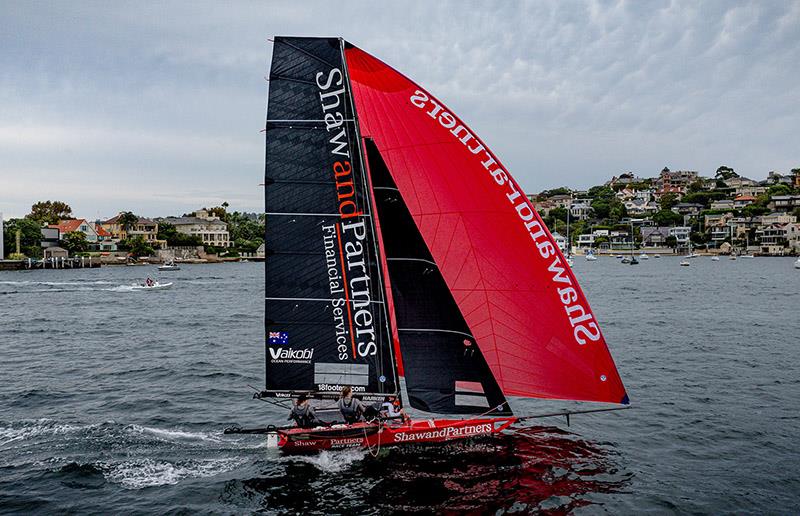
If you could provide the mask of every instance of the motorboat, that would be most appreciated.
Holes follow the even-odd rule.
[[[798,258],[793,264],[795,269],[800,269],[800,258]]]
[[[720,261],[720,257],[718,256],[712,256],[711,259],[711,261]]]
[[[645,253],[641,253],[639,257],[640,260],[648,260],[649,258],[649,256]]]
[[[174,261],[164,263],[156,268],[160,271],[173,271],[180,270],[180,266],[176,265]]]
[[[156,281],[148,285],[147,283],[136,284],[131,286],[131,290],[141,291],[158,290],[165,290],[171,288],[173,282],[163,283]]]
[[[690,261],[686,260],[683,260],[680,262],[680,266],[690,266]]]
[[[591,251],[586,254],[585,259],[588,261],[595,261],[598,259],[596,255],[595,255]]]

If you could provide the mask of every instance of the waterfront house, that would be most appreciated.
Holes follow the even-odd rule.
[[[596,238],[594,234],[583,234],[579,235],[578,234],[577,245],[582,248],[589,247],[593,247],[595,242]]]
[[[672,236],[676,238],[677,244],[680,246],[688,245],[691,228],[684,226],[678,226],[669,228],[668,236]]]
[[[137,221],[128,228],[123,228],[119,220],[122,213],[121,211],[118,215],[100,223],[100,225],[106,232],[110,233],[113,239],[122,240],[131,237],[142,236],[148,243],[160,245],[162,243],[157,240],[158,227],[157,223],[149,219],[142,217],[137,217]]]
[[[200,237],[204,245],[219,247],[229,247],[232,245],[226,223],[218,217],[211,214],[206,210],[197,210],[191,216],[183,217],[167,217],[161,220],[167,223],[174,225],[177,231],[181,233]]]
[[[93,226],[88,223],[85,219],[72,219],[68,220],[62,220],[57,224],[48,226],[49,228],[58,229],[59,233],[59,237],[63,239],[65,235],[75,232],[82,232],[85,236],[87,242],[94,243],[98,241],[98,236]]]
[[[646,247],[663,247],[666,243],[666,239],[670,234],[669,232],[670,228],[664,226],[660,227],[652,226],[644,226],[640,228],[642,239],[642,245]]]

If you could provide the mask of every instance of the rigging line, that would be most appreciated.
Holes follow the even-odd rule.
[[[317,56],[303,49],[291,44],[287,41],[282,39],[278,42],[285,44],[302,53],[307,56],[332,68],[336,68],[338,67]]]
[[[421,262],[429,264],[437,268],[438,270],[438,265],[434,262],[426,259],[416,258],[391,258],[387,257],[386,260],[389,261],[408,261]]]
[[[472,335],[464,332],[452,330],[443,329],[427,328],[398,328],[398,331],[411,332],[438,332],[451,333],[461,335],[474,339],[476,338]]]
[[[373,190],[384,190],[395,191],[399,192],[399,189],[394,187],[387,187],[377,186],[373,186]]]

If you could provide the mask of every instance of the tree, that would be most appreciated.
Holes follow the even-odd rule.
[[[588,191],[588,197],[595,199],[605,199],[609,200],[614,198],[615,194],[613,190],[609,187],[602,185],[592,187]]]
[[[174,225],[166,222],[160,222],[158,225],[158,229],[157,238],[160,240],[165,240],[169,246],[198,246],[203,245],[202,238],[197,235],[191,235],[179,232]]]
[[[544,197],[551,197],[557,195],[567,195],[571,194],[571,190],[566,187],[560,187],[554,189],[546,190],[541,192],[540,195]]]
[[[674,235],[670,235],[666,237],[665,242],[666,245],[671,248],[675,248],[677,245],[677,239]]]
[[[39,201],[32,205],[31,212],[25,217],[38,222],[41,224],[56,224],[61,220],[72,218],[72,208],[67,204],[60,201]]]
[[[138,217],[133,213],[129,211],[125,212],[121,212],[118,217],[117,222],[120,226],[122,230],[126,233],[138,223]]]
[[[679,225],[683,223],[683,217],[679,214],[675,213],[670,210],[666,210],[663,209],[653,214],[652,219],[657,225],[662,226],[668,226]]]
[[[791,195],[792,189],[788,185],[782,184],[776,184],[768,187],[767,194],[771,197],[778,195]]]
[[[16,234],[19,229],[20,232],[20,249],[21,253],[29,257],[36,258],[43,256],[40,244],[42,239],[40,223],[29,218],[23,218],[21,219],[10,219],[4,223],[4,229],[2,237],[4,241],[4,249],[10,254],[16,250]]]
[[[124,251],[128,251],[133,257],[148,256],[153,255],[155,252],[152,246],[145,239],[141,234],[136,236],[127,238],[119,242],[118,248]]]
[[[611,208],[609,200],[602,198],[596,198],[591,203],[591,208],[592,208],[596,218],[601,219],[605,219],[609,218],[610,214]]]
[[[63,236],[60,242],[61,247],[73,254],[80,252],[84,252],[88,250],[89,246],[85,233],[78,231],[67,233]]]
[[[661,196],[660,201],[660,206],[662,210],[669,210],[678,203],[678,198],[677,194],[673,193],[666,193]]]
[[[723,165],[718,168],[715,175],[715,178],[725,181],[735,177],[741,177],[733,170],[735,169]]]

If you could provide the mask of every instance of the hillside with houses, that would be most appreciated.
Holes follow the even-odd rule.
[[[566,233],[572,250],[579,253],[591,249],[601,252],[630,249],[632,240],[636,249],[669,248],[678,253],[700,250],[723,254],[742,253],[775,256],[800,254],[800,167],[787,174],[770,171],[765,179],[757,180],[741,176],[730,167],[720,166],[712,177],[701,176],[697,171],[664,169],[655,177],[638,177],[632,173],[624,173],[585,191],[559,188],[528,196],[562,247],[566,248]]]

